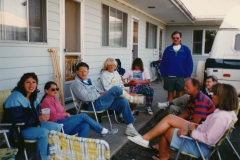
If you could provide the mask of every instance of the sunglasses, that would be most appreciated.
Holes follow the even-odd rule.
[[[172,37],[172,39],[181,39],[178,37]]]
[[[51,91],[53,91],[57,90],[58,92],[59,88],[51,88]]]

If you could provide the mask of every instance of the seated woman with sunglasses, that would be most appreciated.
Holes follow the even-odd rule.
[[[50,121],[65,125],[63,127],[65,133],[71,135],[78,133],[78,137],[81,137],[88,138],[89,134],[90,128],[97,132],[103,136],[107,136],[118,132],[118,129],[107,129],[103,127],[102,126],[87,115],[85,114],[70,115],[69,113],[65,112],[64,108],[60,103],[56,97],[58,93],[59,88],[58,88],[56,83],[51,81],[50,81],[45,84],[44,91],[45,89],[45,94],[42,99],[41,104],[41,109],[46,108],[50,108]]]
[[[183,139],[178,136],[183,135],[188,135],[197,140],[204,143],[199,143],[200,147],[203,152],[204,156],[208,155],[210,150],[209,146],[216,144],[223,135],[228,128],[232,122],[236,122],[237,118],[234,110],[238,109],[238,98],[237,93],[234,87],[228,84],[219,84],[221,83],[213,85],[212,90],[213,91],[212,100],[216,107],[216,109],[213,114],[208,115],[206,119],[201,125],[195,124],[196,129],[192,130],[193,131],[189,130],[189,124],[193,124],[181,118],[173,115],[168,115],[162,120],[151,130],[142,136],[128,137],[131,141],[147,148],[150,140],[154,139],[155,137],[159,137],[159,156],[161,160],[165,160],[169,158],[170,150],[170,146],[174,148],[178,149]],[[195,142],[190,140],[186,139],[182,149],[186,152],[195,155],[199,157],[201,156],[196,146]]]

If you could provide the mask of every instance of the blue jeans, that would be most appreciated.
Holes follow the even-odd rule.
[[[88,138],[89,134],[90,128],[99,133],[101,133],[101,132],[103,128],[100,124],[93,120],[92,118],[85,114],[76,114],[78,115],[73,115],[69,117],[65,118],[61,120],[56,121],[57,123],[64,124],[63,128],[65,133],[65,134],[69,134],[72,135],[78,133],[78,137],[81,137]]]
[[[122,95],[123,91],[124,90],[117,86],[113,86],[115,87],[110,88],[107,92],[94,101],[94,105],[96,110],[98,111],[103,110],[114,110],[118,112],[118,113],[122,113],[124,120],[127,125],[134,122],[134,118],[130,109],[129,103],[127,99],[125,98],[119,98],[120,95]],[[92,110],[91,103],[89,109],[90,110]]]
[[[46,160],[49,153],[48,142],[48,135],[50,130],[54,130],[60,132],[61,130],[61,126],[59,124],[52,122],[41,122],[41,127],[29,127],[21,131],[25,140],[37,140],[37,150],[40,154],[42,158],[42,160]]]

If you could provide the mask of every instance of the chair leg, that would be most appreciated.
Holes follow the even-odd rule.
[[[185,139],[183,139],[180,146],[178,150],[178,152],[175,158],[175,160],[178,160],[178,158],[181,152],[183,144],[184,144]]]
[[[112,125],[111,120],[109,115],[108,110],[106,110],[108,118],[110,125],[111,130],[112,129]]]
[[[122,123],[118,121],[117,118],[115,110],[114,111],[114,116],[117,123]]]
[[[238,158],[240,160],[240,156],[239,155],[230,141],[228,137],[226,137],[226,139],[228,143],[231,147]]]
[[[217,153],[219,160],[221,160],[221,156],[218,149],[217,148]]]
[[[28,160],[27,151],[26,153],[26,148],[24,148],[24,152],[25,160]]]

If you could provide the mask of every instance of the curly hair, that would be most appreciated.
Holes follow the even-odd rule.
[[[219,103],[216,107],[221,110],[230,111],[238,109],[238,105],[239,105],[237,92],[235,88],[232,85],[220,83],[218,83],[212,86],[212,88],[213,94],[217,96],[219,101]]]
[[[53,84],[57,86],[57,84],[56,83],[52,81],[49,81],[45,84],[44,89],[44,90],[48,90],[51,86]],[[41,104],[42,102],[46,97],[47,95],[46,91],[41,100]]]
[[[132,65],[131,70],[135,70],[135,67],[138,66],[139,67],[141,72],[145,71],[144,70],[143,62],[142,62],[141,58],[137,58],[133,61]]]
[[[27,79],[31,77],[32,79],[33,77],[34,81],[35,79],[38,86],[38,79],[37,75],[33,72],[29,73],[27,73],[23,74],[23,75],[17,85],[13,90],[14,92],[15,90],[20,92],[21,93],[26,97],[27,95],[27,93],[24,87],[24,84],[26,80]],[[33,102],[37,99],[37,95],[39,92],[39,88],[38,90],[36,85],[36,88],[34,92],[32,93],[31,94],[29,98],[30,98],[30,104],[33,105]]]
[[[102,71],[103,70],[107,70],[109,64],[113,63],[115,66],[115,70],[117,67],[117,63],[115,59],[111,58],[107,58],[103,65]]]

